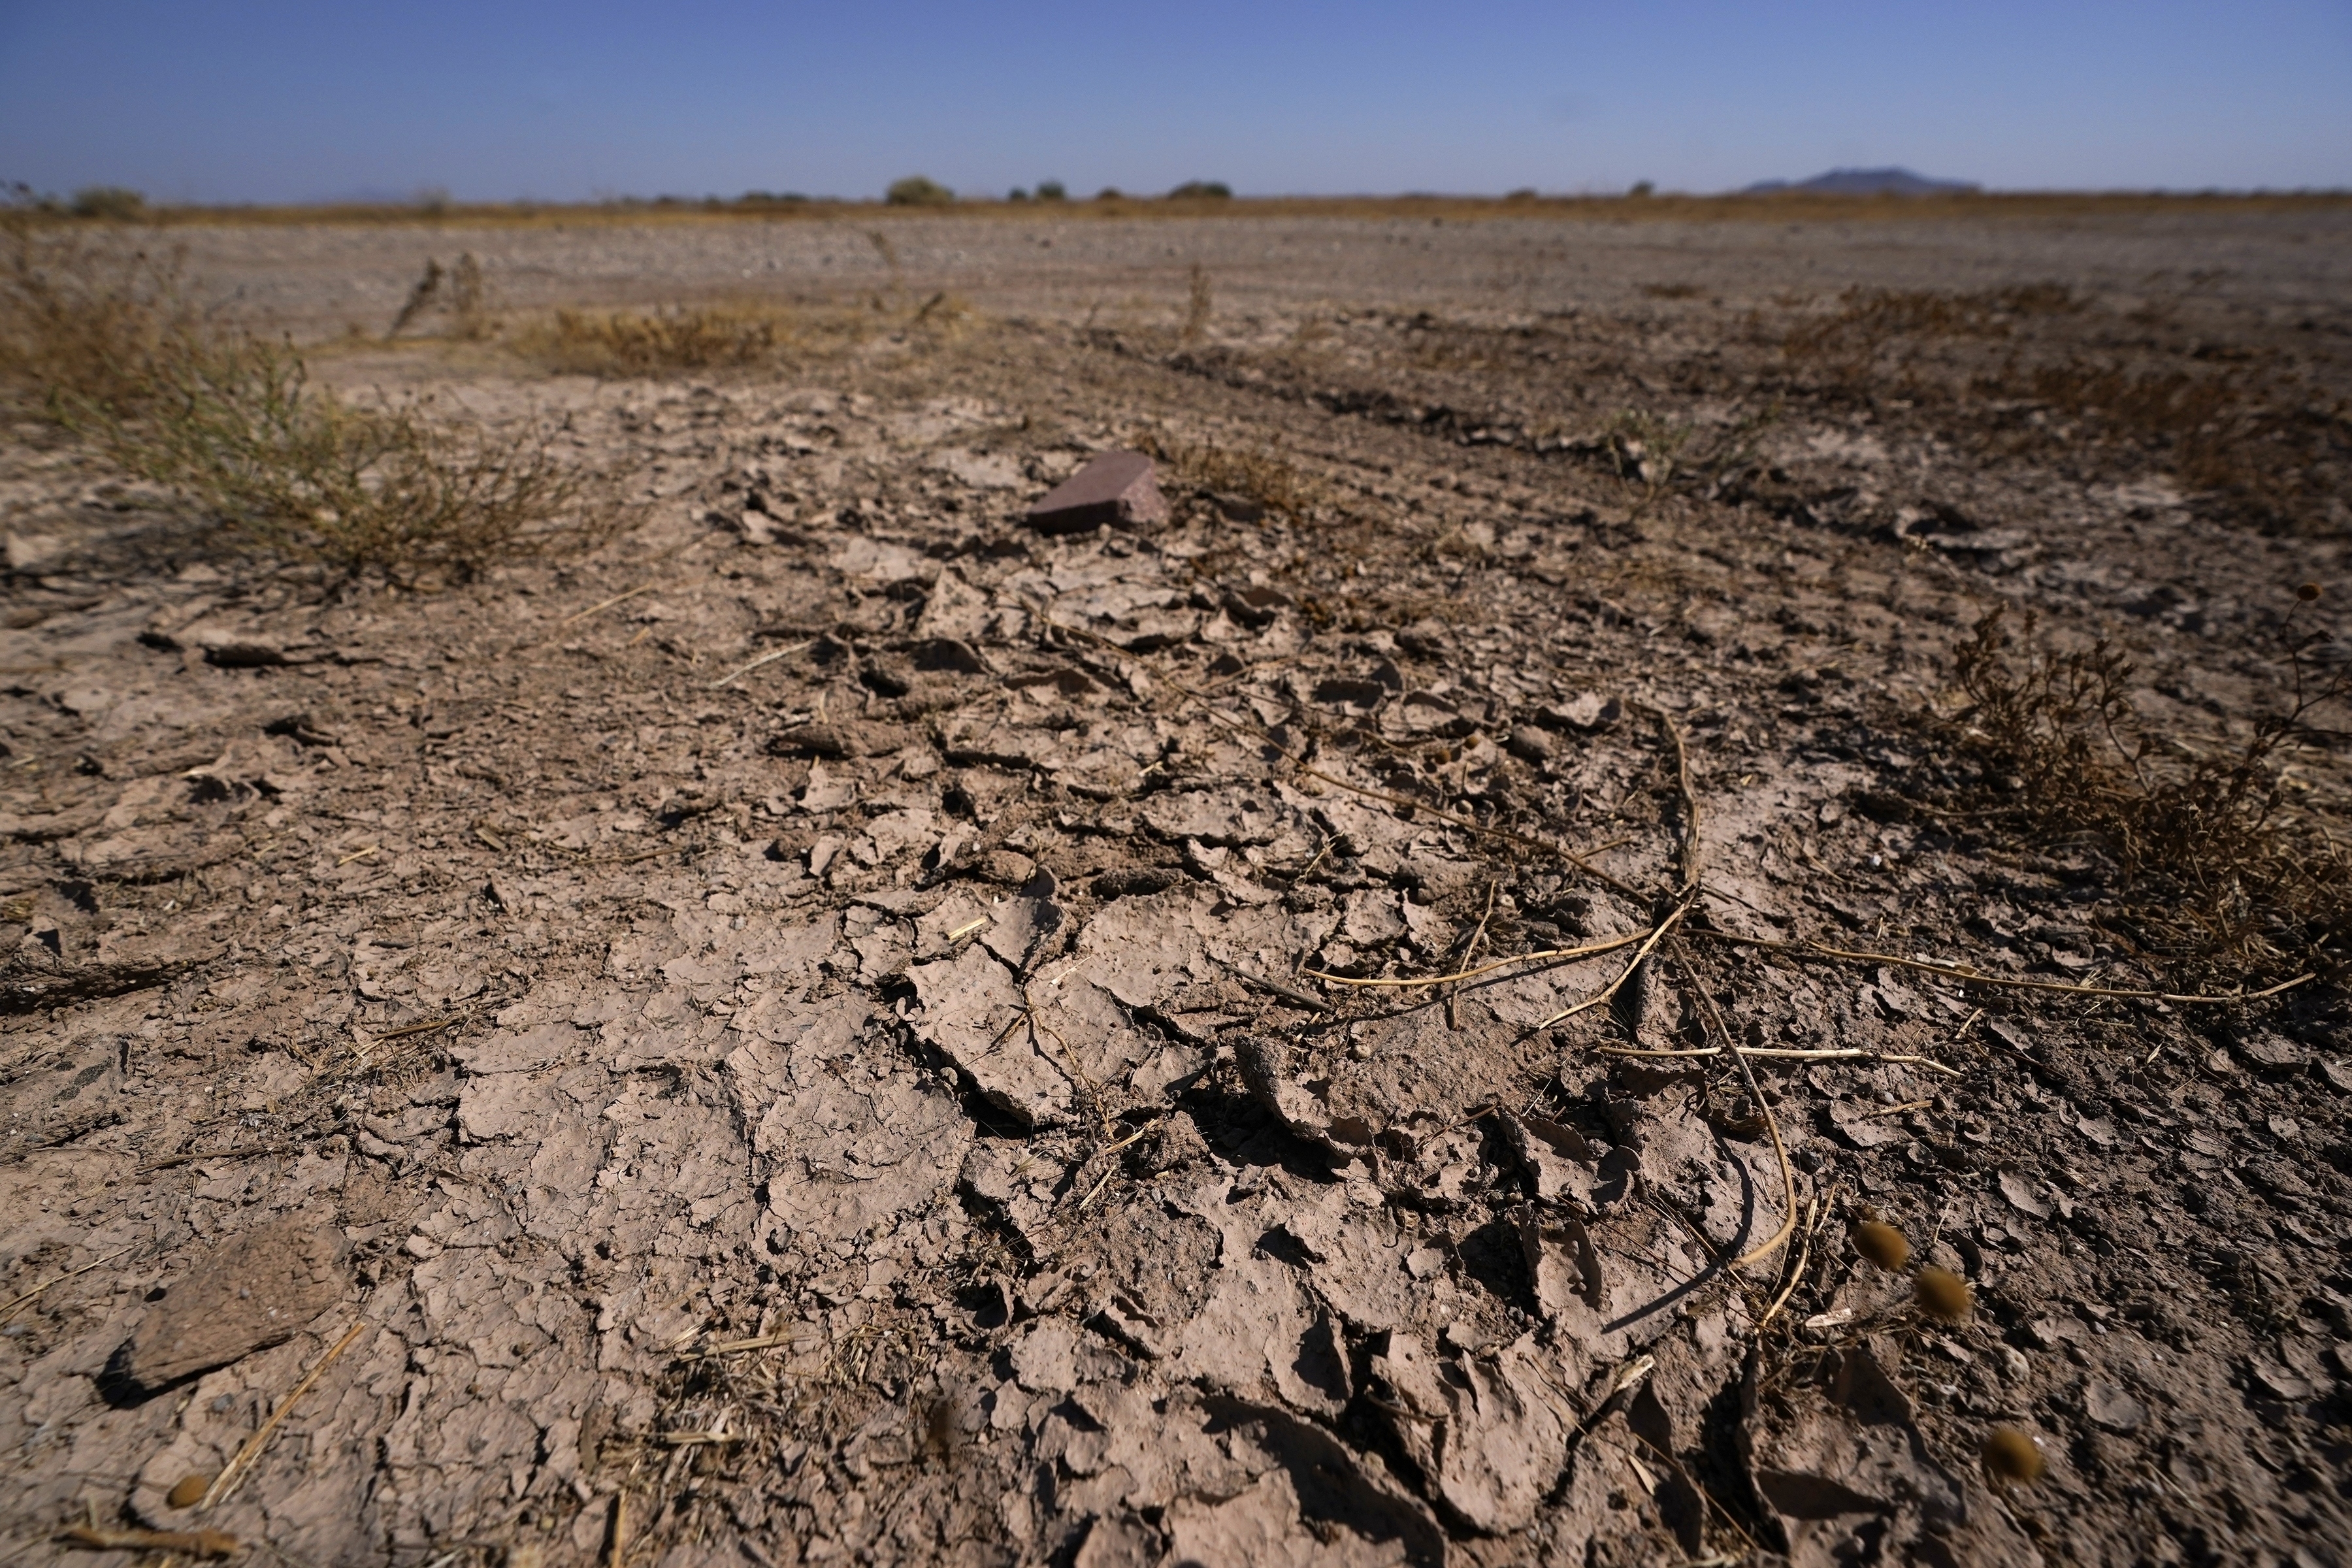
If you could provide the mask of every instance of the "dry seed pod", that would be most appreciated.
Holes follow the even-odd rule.
[[[1909,1244],[1900,1230],[1891,1225],[1876,1219],[1865,1219],[1854,1225],[1850,1235],[1856,1250],[1880,1268],[1888,1272],[1898,1272],[1907,1265],[1910,1255]]]
[[[1918,1306],[1930,1316],[1947,1322],[1957,1323],[1967,1321],[1972,1310],[1972,1298],[1969,1286],[1960,1277],[1948,1270],[1933,1266],[1922,1268],[1915,1279],[1914,1297]]]
[[[167,1505],[174,1509],[186,1509],[200,1501],[210,1486],[210,1478],[201,1474],[192,1473],[185,1476],[172,1488],[166,1497]]]
[[[2322,588],[2318,583],[2305,583],[2296,589],[2296,598],[2305,603],[2314,602],[2322,596]]]
[[[1996,1484],[2027,1486],[2041,1480],[2046,1468],[2042,1449],[2032,1436],[2014,1426],[2004,1425],[1994,1427],[1982,1444],[1981,1456],[1986,1473]]]

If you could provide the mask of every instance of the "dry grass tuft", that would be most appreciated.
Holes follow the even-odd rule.
[[[558,311],[552,321],[517,334],[514,347],[528,358],[551,371],[610,377],[655,376],[680,372],[750,366],[767,361],[785,339],[785,320],[773,312],[714,308],[652,313]]]
[[[2317,727],[2321,709],[2343,703],[2352,680],[2340,663],[2329,675],[2311,657],[2323,638],[2297,631],[2292,614],[2280,635],[2294,682],[2287,704],[2242,725],[2235,735],[2197,740],[2158,733],[2140,720],[2128,695],[2131,662],[2104,639],[2088,648],[2056,649],[2037,639],[2032,616],[2013,635],[2005,609],[1986,615],[1954,658],[1953,673],[1968,704],[1941,726],[1955,755],[1975,773],[1955,803],[1978,808],[1969,815],[2103,860],[2141,946],[2152,956],[2221,970],[2221,979],[2283,978],[2305,969],[2339,973],[2352,954],[2352,863],[2320,818],[2288,805],[2284,770],[2295,754],[2339,737]]]
[[[641,1527],[644,1562],[660,1555],[651,1542],[691,1542],[698,1560],[735,1534],[727,1500],[740,1491],[762,1492],[808,1452],[831,1453],[886,1406],[899,1405],[904,1427],[881,1439],[900,1464],[936,1466],[950,1462],[964,1444],[953,1399],[927,1382],[936,1354],[937,1324],[901,1305],[836,1335],[814,1325],[735,1342],[745,1349],[708,1351],[678,1359],[663,1379],[663,1427],[644,1436],[609,1439],[595,1457],[601,1480],[649,1500]]]
[[[543,432],[499,433],[467,420],[438,419],[425,401],[358,406],[310,386],[303,362],[289,349],[249,340],[176,361],[165,368],[166,394],[142,415],[124,418],[104,405],[85,403],[68,411],[68,425],[94,437],[123,468],[169,487],[241,541],[289,558],[319,561],[347,575],[379,570],[406,582],[470,577],[490,564],[587,542],[606,527],[583,475],[556,458]]]
[[[464,578],[496,562],[593,542],[610,524],[592,478],[557,459],[541,431],[498,432],[418,401],[359,406],[310,384],[302,359],[289,347],[208,326],[184,285],[176,259],[16,224],[10,232],[7,272],[0,278],[0,374],[62,426],[89,439],[127,472],[164,484],[213,521],[223,542],[326,564],[346,574],[376,570],[409,582]]]
[[[199,335],[201,323],[184,285],[183,259],[177,250],[158,254],[110,234],[37,226],[17,212],[0,223],[0,242],[5,245],[5,271],[0,271],[0,377],[41,397],[134,409],[158,395],[158,363]]]
[[[1209,274],[1202,265],[1195,261],[1190,268],[1187,312],[1181,334],[1182,342],[1192,342],[1199,341],[1204,334],[1213,306],[1213,286]]]
[[[2008,336],[2022,318],[2072,313],[2084,309],[2084,302],[2066,288],[2053,283],[1963,293],[1853,288],[1842,293],[1838,310],[1800,323],[1783,341],[1783,353],[1793,363],[1819,369],[1839,382],[1858,382],[1877,367],[1884,352],[1895,343],[1938,338],[1999,338]]]
[[[2003,379],[2002,393],[2021,389],[2057,410],[2084,419],[2107,439],[2154,447],[2183,488],[2219,499],[2274,531],[2318,531],[2331,502],[2339,500],[2347,463],[2352,463],[2352,407],[2323,401],[2299,378],[2289,375],[2261,376],[2241,371],[2130,370],[2070,359]]]
[[[1265,449],[1237,450],[1209,443],[1182,443],[1153,430],[1136,437],[1133,445],[1164,465],[1174,490],[1190,491],[1199,499],[1227,498],[1252,503],[1267,514],[1302,521],[1332,500],[1328,489],[1283,458]]]

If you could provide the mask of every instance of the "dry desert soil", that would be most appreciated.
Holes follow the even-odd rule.
[[[1547,212],[968,215],[186,226],[158,233],[222,320],[306,344],[316,381],[499,426],[535,422],[617,500],[610,540],[449,582],[343,576],[252,551],[22,405],[0,442],[7,628],[0,632],[0,1559],[426,1564],[2253,1563],[2352,1562],[2352,1028],[2346,984],[2346,553],[2352,529],[2352,205],[2210,202],[2020,210],[1717,221]],[[523,349],[558,308],[761,310],[779,336],[752,363],[650,374],[555,373]],[[1166,521],[1045,535],[1024,510],[1097,452],[1155,453]],[[495,330],[469,342],[434,310],[382,341],[426,260],[478,259]],[[2244,774],[2230,764],[2298,694],[2320,696]],[[1908,1243],[1866,1258],[1853,1228],[1874,1215]],[[2108,680],[2114,706],[2070,706],[2073,677]]]

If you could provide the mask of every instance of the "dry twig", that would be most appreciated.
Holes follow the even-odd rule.
[[[13,1299],[0,1309],[0,1325],[9,1321],[21,1308],[36,1300],[52,1287],[66,1280],[98,1268],[124,1256],[135,1247],[133,1243],[93,1262],[65,1272]]]
[[[1496,960],[1485,964],[1443,975],[1416,978],[1354,978],[1312,969],[1300,970],[1301,973],[1328,984],[1366,989],[1401,989],[1428,987],[1467,981],[1517,965],[1568,962],[1616,951],[1646,941],[1651,933],[1644,931],[1574,948],[1548,950]]]
[[[2139,989],[2105,987],[1990,976],[1967,968],[1885,953],[1840,949],[1811,942],[1785,942],[1748,936],[1705,927],[1693,927],[1693,936],[1743,946],[1843,962],[1886,965],[1931,973],[1971,984],[2098,998],[2157,1001],[2179,1005],[2227,1005],[2267,999],[2318,979],[2316,973],[2307,973],[2260,991],[2215,994],[2176,994]]]
[[[813,639],[774,649],[740,667],[710,684],[710,689],[715,689],[726,687],[742,676],[771,663],[802,651],[814,645]]]
[[[226,1559],[241,1550],[237,1538],[213,1530],[160,1531],[124,1528],[104,1529],[86,1525],[71,1527],[60,1532],[58,1540],[97,1550],[182,1553],[200,1559]]]
[[[226,1501],[240,1484],[294,1405],[304,1396],[331,1365],[372,1325],[363,1317],[357,1321],[279,1403],[269,1417],[238,1449],[196,1504],[194,1511],[205,1514]]]

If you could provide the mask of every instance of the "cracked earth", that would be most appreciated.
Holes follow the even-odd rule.
[[[2217,347],[2339,399],[2347,389],[2346,219],[2324,206],[2286,216],[1924,226],[922,219],[883,258],[856,232],[793,223],[499,231],[193,230],[192,267],[259,321],[314,338],[320,374],[548,423],[625,490],[627,529],[597,552],[416,593],[220,552],[191,517],[29,420],[0,449],[8,543],[0,1130],[0,1550],[103,1561],[56,1531],[213,1529],[285,1563],[2340,1563],[2352,1534],[2347,1006],[2338,977],[2228,1005],[2092,994],[2227,990],[2136,945],[2075,847],[2002,845],[1895,804],[1936,768],[1952,647],[1996,604],[2128,647],[2142,711],[2210,726],[2275,701],[2285,676],[2263,649],[2308,580],[2338,624],[2347,520],[2342,456],[2294,448],[2295,527],[2230,514],[2144,449],[2095,443],[2058,411],[1809,379],[1769,345],[1774,314],[1832,311],[1841,289],[2071,290],[2072,312],[1982,332],[2203,364]],[[676,381],[545,378],[480,345],[336,346],[347,316],[381,329],[426,255],[475,250],[508,309],[741,297],[866,311],[861,341]],[[1024,510],[1096,453],[1155,451],[1167,522],[1047,537]],[[1846,1238],[1866,1208],[1970,1287],[1965,1321],[1938,1320]],[[2286,775],[2297,808],[2342,820],[2343,753],[2319,746]],[[2027,1433],[2048,1471],[2014,1486],[1979,1458],[1997,1426]],[[1194,260],[1216,289],[1205,322],[1185,315]]]

